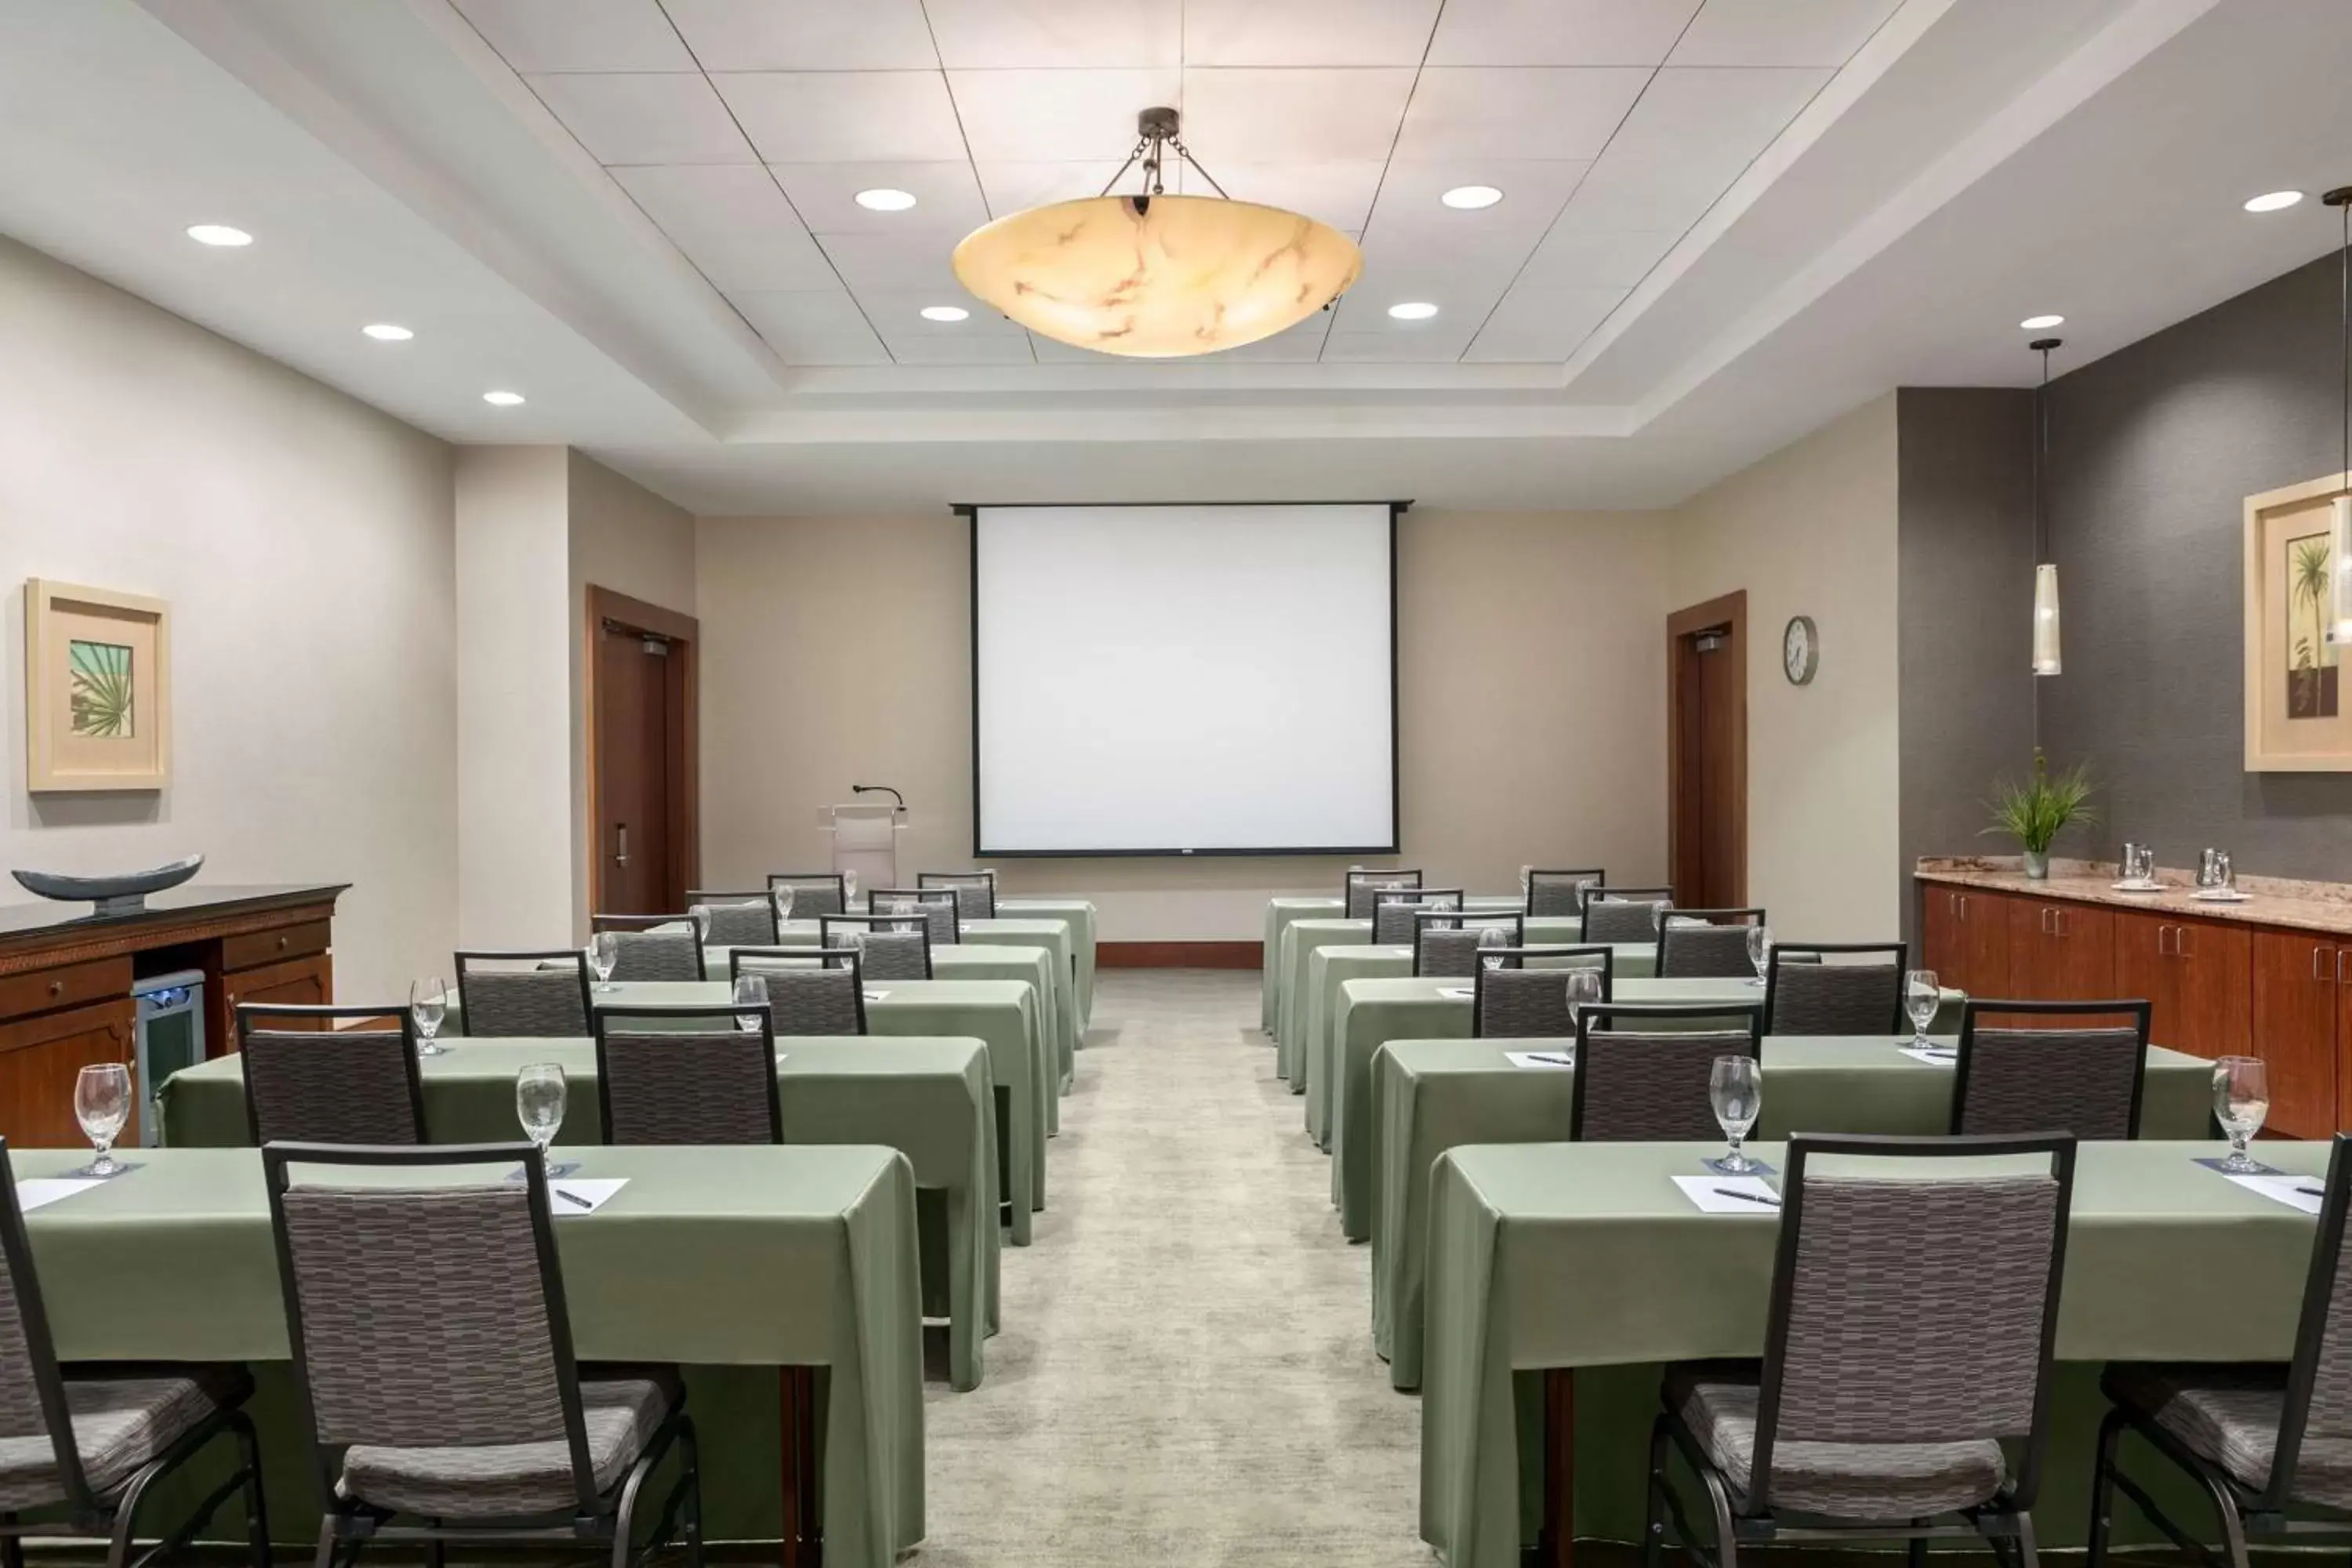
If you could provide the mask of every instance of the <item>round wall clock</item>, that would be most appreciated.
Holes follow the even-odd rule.
[[[1819,637],[1815,624],[1810,616],[1800,615],[1790,618],[1784,631],[1782,654],[1784,673],[1792,685],[1809,684],[1817,671],[1820,655]]]

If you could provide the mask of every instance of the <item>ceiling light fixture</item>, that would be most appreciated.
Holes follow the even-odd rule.
[[[2030,331],[2046,331],[2063,324],[2065,319],[2063,315],[2052,314],[2043,314],[2028,317],[2019,323],[2021,329]]]
[[[919,313],[927,321],[944,323],[961,322],[968,319],[970,312],[965,308],[950,305],[935,305],[922,308]]]
[[[253,237],[249,233],[229,226],[212,224],[199,224],[189,226],[185,231],[188,237],[201,244],[217,247],[238,247],[251,245]]]
[[[1323,309],[1356,280],[1362,260],[1355,242],[1327,225],[1299,214],[1229,198],[1182,144],[1176,110],[1155,106],[1139,115],[1139,139],[1125,163],[1097,196],[1052,204],[997,219],[968,236],[953,252],[954,271],[966,289],[1017,322],[1057,342],[1121,356],[1157,358],[1203,354],[1267,338]],[[1191,167],[1217,195],[1165,195],[1162,176],[1168,153]],[[1140,162],[1143,188],[1132,195],[1112,195],[1109,188]]]
[[[2252,213],[2262,214],[2281,211],[2297,205],[2304,197],[2304,192],[2297,190],[2279,190],[2257,195],[2242,203],[2243,210]]]
[[[518,405],[525,403],[525,398],[520,394],[504,390],[494,390],[484,393],[483,397],[485,402],[496,406],[504,407]]]
[[[2046,400],[2050,353],[2062,345],[2062,339],[2047,338],[2036,340],[2028,346],[2042,356],[2042,377],[2033,396],[2032,505],[2036,559],[2032,644],[2032,670],[2036,678],[2062,674],[2059,588],[2056,565],[2050,560],[2042,502],[2042,472],[2046,438]],[[2039,744],[2038,687],[2036,690],[2035,738]]]
[[[1391,305],[1388,310],[1389,316],[1399,321],[1414,321],[1428,320],[1439,314],[1439,307],[1434,303],[1423,301],[1407,301]]]
[[[392,323],[372,323],[361,329],[365,336],[380,342],[403,342],[411,340],[415,335],[410,329]]]
[[[1491,206],[1502,201],[1504,193],[1498,188],[1483,184],[1470,184],[1452,188],[1442,194],[1440,201],[1448,207],[1464,210],[1475,210]]]
[[[910,193],[895,188],[879,187],[858,191],[854,198],[858,205],[870,210],[880,212],[901,212],[917,205],[917,198]]]
[[[2352,474],[2352,184],[2331,189],[2322,196],[2323,203],[2338,210],[2343,223],[2339,254],[2339,346],[2343,396],[2341,455],[2345,474]],[[2332,500],[2330,542],[2332,571],[2325,641],[2339,647],[2352,643],[2352,490],[2341,489]],[[2352,479],[2339,476],[2339,485],[2352,487]]]

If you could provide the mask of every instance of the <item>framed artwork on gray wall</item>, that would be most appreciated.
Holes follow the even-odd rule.
[[[2336,498],[2347,493],[2347,475],[2334,475],[2250,496],[2244,500],[2244,605],[2245,772],[2352,771],[2352,693],[2341,665],[2347,649],[2326,640],[2330,584],[2343,563],[2334,560],[2330,514]]]

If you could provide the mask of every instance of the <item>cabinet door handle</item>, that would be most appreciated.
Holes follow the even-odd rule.
[[[2166,942],[2167,935],[2173,928],[2167,924],[2159,923],[2157,934],[2157,954],[2163,957],[2167,952]]]
[[[2325,984],[2328,982],[2328,977],[2321,973],[2321,960],[2327,951],[2323,945],[2315,944],[2311,955],[2312,980]],[[2341,962],[2339,951],[2336,966],[2340,974]]]
[[[1967,914],[1967,898],[1963,895],[1950,895],[1957,921],[1966,921]]]
[[[2336,952],[2336,964],[2337,983],[2341,984],[2347,984],[2345,959],[2347,952],[2347,949],[2338,948]]]
[[[627,826],[625,823],[618,823],[616,826],[616,841],[615,864],[625,868],[629,861]]]
[[[2183,925],[2175,927],[2175,957],[2184,960],[2191,960],[2194,956],[2193,950],[2189,949],[2186,940],[2191,932],[2191,928]]]

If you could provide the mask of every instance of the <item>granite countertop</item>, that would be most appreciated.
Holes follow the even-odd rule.
[[[2017,895],[2075,901],[2199,919],[2352,936],[2352,884],[2239,875],[2238,889],[2253,896],[2242,902],[2209,902],[2194,899],[2194,872],[2160,867],[2154,875],[2165,890],[2155,892],[2126,892],[2111,886],[2121,876],[2117,863],[2053,858],[2046,879],[2028,879],[2016,857],[1921,857],[1915,872],[1920,881]]]

